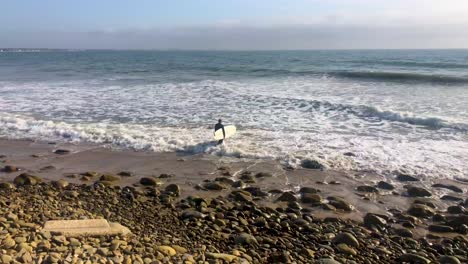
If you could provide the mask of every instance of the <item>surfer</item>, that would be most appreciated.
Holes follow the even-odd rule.
[[[219,119],[217,124],[216,124],[214,129],[215,131],[215,133],[218,129],[222,129],[223,131],[223,139],[222,139],[218,141],[218,145],[223,143],[223,141],[226,135],[225,136],[224,124],[223,126],[222,121],[223,120]]]

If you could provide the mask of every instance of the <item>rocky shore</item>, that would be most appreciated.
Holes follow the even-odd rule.
[[[418,177],[407,175],[395,175],[394,181],[370,181],[311,169],[280,174],[268,169],[272,166],[255,167],[251,164],[214,165],[201,161],[176,158],[171,165],[177,167],[176,173],[145,173],[130,166],[130,170],[112,172],[77,170],[82,168],[71,166],[70,159],[86,165],[90,162],[72,151],[50,147],[37,149],[29,147],[25,149],[11,148],[0,159],[0,263],[331,263],[468,263],[468,200],[466,196],[466,182],[440,182],[425,186]],[[49,220],[75,219],[90,219],[104,218],[111,222],[117,222],[130,229],[131,235],[71,237],[42,230],[44,223]],[[93,152],[92,161],[99,157],[95,166],[105,168],[104,158],[114,154]],[[288,182],[301,181],[300,188],[285,189],[281,183],[285,178]],[[192,178],[184,178],[184,166],[192,169]],[[143,167],[141,160],[145,157],[137,156],[138,166]],[[126,160],[133,159],[128,153]]]

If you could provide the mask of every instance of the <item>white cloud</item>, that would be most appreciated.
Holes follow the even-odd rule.
[[[237,25],[255,25],[261,27],[284,25],[332,25],[387,26],[437,25],[468,25],[468,0],[326,0],[327,5],[334,6],[333,11],[326,11],[322,13],[318,13],[311,9],[310,14],[300,16],[296,15],[256,19],[220,21],[219,25],[224,26]],[[324,0],[309,0],[310,4],[319,4],[325,2]],[[290,2],[293,6],[294,1]]]

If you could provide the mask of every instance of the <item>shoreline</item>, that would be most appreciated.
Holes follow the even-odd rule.
[[[453,240],[460,239],[466,243],[468,230],[458,227],[452,227],[452,232],[433,232],[429,226],[439,225],[446,226],[454,219],[464,219],[468,217],[466,194],[468,187],[468,183],[454,180],[441,179],[430,182],[416,181],[400,181],[396,179],[386,179],[377,175],[360,172],[308,169],[303,168],[292,170],[286,169],[276,161],[266,160],[247,162],[230,158],[228,163],[224,158],[205,155],[182,155],[178,153],[159,153],[109,149],[95,145],[39,142],[31,140],[16,140],[0,139],[0,168],[10,165],[20,169],[12,172],[0,171],[0,182],[13,182],[18,175],[25,173],[38,176],[46,183],[42,188],[51,188],[49,182],[64,180],[70,184],[70,188],[85,192],[85,186],[108,185],[109,193],[130,186],[144,193],[148,187],[140,183],[142,178],[154,179],[154,187],[162,195],[166,187],[175,184],[180,188],[180,196],[171,200],[171,207],[177,208],[191,197],[199,197],[210,200],[227,199],[227,203],[237,204],[231,197],[239,192],[244,192],[251,198],[247,204],[261,208],[279,209],[294,214],[301,219],[309,215],[320,224],[333,218],[344,225],[360,226],[374,216],[384,220],[385,224],[379,223],[365,229],[381,234],[427,240],[433,243],[440,243],[445,239]],[[432,216],[412,216],[407,210],[418,204],[431,207]],[[340,258],[357,258],[352,254],[346,254],[329,240],[332,253]],[[290,249],[290,259],[305,263],[303,254]],[[21,197],[27,197],[24,187],[17,186],[12,192]],[[179,208],[169,214],[179,216],[183,210]],[[260,256],[257,260],[266,264],[269,258]],[[444,217],[440,221],[433,220],[433,216],[438,214]],[[396,260],[399,256],[392,254],[387,259]],[[419,197],[424,191],[431,197]],[[435,260],[440,256],[429,256],[424,257]],[[457,206],[459,213],[450,213]],[[433,187],[434,184],[441,184],[446,187]],[[294,239],[302,241],[298,233]],[[166,208],[166,204],[161,202],[161,208]],[[54,152],[58,150],[64,150],[59,154]],[[408,185],[417,188],[412,191]],[[460,248],[466,252],[468,248]]]

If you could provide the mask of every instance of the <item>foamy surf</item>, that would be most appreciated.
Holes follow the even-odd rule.
[[[235,159],[277,159],[287,166],[297,167],[309,160],[317,161],[328,168],[343,170],[363,170],[390,176],[398,171],[430,178],[466,178],[468,162],[468,86],[464,51],[391,51],[275,52],[114,52],[82,52],[69,53],[3,54],[0,63],[0,133],[4,137],[89,142],[119,148],[161,152],[174,151],[188,155],[201,153]],[[216,146],[212,141],[212,127],[218,118],[238,127],[238,133],[223,146]]]
[[[181,152],[186,155],[199,154],[206,154],[250,160],[259,159],[277,159],[287,166],[298,167],[306,160],[314,160],[328,168],[343,170],[363,170],[384,175],[392,175],[397,172],[402,172],[430,178],[443,176],[449,178],[463,177],[467,174],[468,154],[468,144],[454,140],[439,141],[435,140],[425,140],[421,142],[413,142],[400,138],[385,139],[374,137],[356,137],[348,135],[328,134],[291,134],[286,132],[252,129],[243,129],[233,138],[227,141],[226,145],[217,146],[211,137],[212,130],[205,127],[190,128],[160,127],[149,125],[109,124],[97,123],[77,124],[40,120],[22,115],[1,113],[0,122],[0,136],[11,138],[29,138],[77,143],[82,142],[95,143],[118,149],[132,149],[142,151],[150,151],[163,152],[174,151]]]

